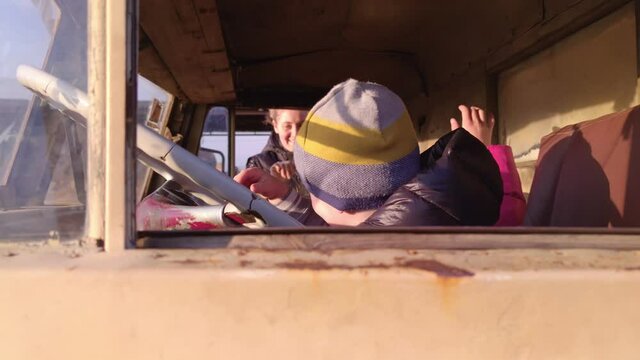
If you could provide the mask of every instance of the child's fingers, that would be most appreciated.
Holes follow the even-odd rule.
[[[473,123],[476,124],[481,123],[481,121],[479,115],[479,108],[472,106],[471,109],[471,118]]]
[[[471,111],[470,108],[465,105],[459,105],[458,109],[461,113],[461,126],[464,128],[471,125],[472,123]]]
[[[478,108],[478,113],[480,122],[483,124],[488,123],[486,117],[486,113],[484,109],[480,108]]]
[[[458,122],[455,118],[451,118],[450,121],[451,131],[453,131],[459,128],[460,128],[460,124]]]
[[[265,173],[261,169],[257,168],[250,168],[242,171],[234,177],[235,181],[247,187],[249,187],[254,183],[260,180]]]

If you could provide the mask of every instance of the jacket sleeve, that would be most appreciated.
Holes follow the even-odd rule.
[[[491,145],[488,148],[499,167],[503,185],[504,195],[500,210],[500,216],[496,226],[518,226],[523,224],[526,208],[526,201],[522,189],[520,178],[516,168],[511,148],[506,145]]]
[[[251,168],[256,167],[261,168],[257,155],[253,155],[255,156],[252,156],[247,159],[246,168]]]
[[[411,191],[402,186],[385,202],[384,208],[376,212],[360,225],[361,227],[372,226],[376,227],[389,226],[460,226],[461,222],[441,207],[432,202],[417,196]]]
[[[279,203],[274,203],[275,206],[297,220],[305,226],[327,226],[327,223],[313,210],[310,198],[302,195],[291,185],[289,194]]]

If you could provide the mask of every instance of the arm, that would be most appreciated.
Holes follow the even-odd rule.
[[[294,187],[290,187],[289,194],[283,199],[279,201],[271,201],[271,203],[306,226],[327,226],[326,222],[313,210],[309,196],[302,196]]]
[[[505,145],[491,145],[492,132],[495,122],[494,116],[477,107],[468,107],[460,104],[459,109],[461,113],[461,125],[454,117],[450,120],[452,131],[461,126],[485,144],[493,156],[499,167],[503,185],[504,196],[501,206],[499,219],[495,226],[517,226],[523,223],[526,210],[526,201],[522,192],[521,182],[515,164],[512,152],[510,147]]]
[[[242,171],[234,177],[235,181],[247,187],[252,191],[266,198],[274,205],[305,225],[310,226],[322,226],[327,224],[313,211],[309,197],[303,196],[291,186],[289,181],[284,181],[274,177],[262,170],[257,168],[250,168]]]
[[[259,164],[257,160],[257,155],[253,155],[255,156],[252,156],[247,159],[246,168],[250,168],[259,167]]]

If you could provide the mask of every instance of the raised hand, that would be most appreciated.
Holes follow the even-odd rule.
[[[264,170],[257,168],[249,168],[242,171],[235,176],[234,180],[248,188],[252,191],[270,200],[277,200],[284,199],[289,191],[289,187],[288,183],[278,179],[268,174]]]
[[[294,175],[296,171],[294,163],[291,161],[280,161],[273,164],[270,169],[270,174],[275,177],[280,178],[284,180],[290,180]]]
[[[489,112],[485,112],[485,110],[474,106],[469,107],[465,105],[461,105],[457,108],[461,111],[461,124],[454,118],[450,118],[451,130],[455,130],[462,127],[477,138],[487,146],[491,145],[492,133],[495,123],[495,117]]]

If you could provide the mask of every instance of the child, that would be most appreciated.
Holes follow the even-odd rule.
[[[499,168],[484,144],[463,128],[452,131],[423,153],[419,154],[417,138],[410,118],[402,100],[394,93],[382,85],[350,79],[336,86],[312,108],[300,130],[294,146],[294,159],[302,182],[311,197],[307,201],[286,185],[259,169],[248,169],[235,176],[237,181],[269,199],[274,204],[306,224],[319,224],[318,216],[329,225],[408,226],[447,225],[494,225],[498,219],[503,196],[502,182]]]

